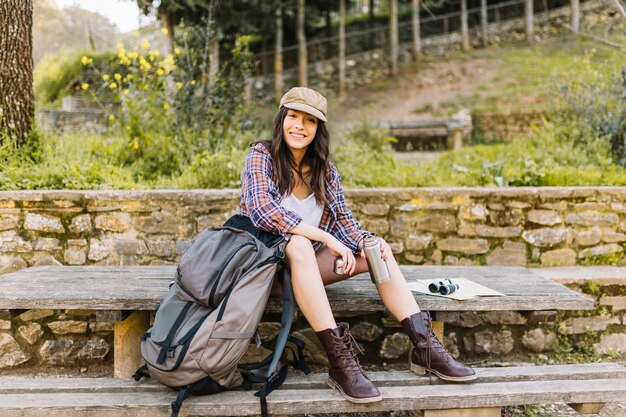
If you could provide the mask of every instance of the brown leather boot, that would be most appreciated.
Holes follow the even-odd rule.
[[[334,329],[327,329],[316,333],[327,354],[330,364],[329,377],[327,382],[330,387],[338,389],[342,395],[348,400],[355,403],[366,403],[380,401],[382,397],[379,391],[364,373],[352,349],[352,337],[349,331],[349,327],[347,323],[338,323],[338,327]]]
[[[403,320],[402,324],[413,344],[415,346],[410,353],[410,370],[418,374],[424,374],[428,372],[432,373],[444,380],[457,382],[468,381],[476,379],[475,373],[473,369],[456,361],[439,340],[433,331],[431,318],[428,312],[419,312]]]

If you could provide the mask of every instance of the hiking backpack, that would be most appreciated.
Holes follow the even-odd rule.
[[[136,381],[147,375],[179,392],[172,406],[172,417],[176,417],[184,399],[190,394],[205,395],[240,387],[248,390],[253,382],[265,382],[264,386],[254,395],[260,396],[262,416],[267,416],[266,396],[284,381],[288,366],[280,361],[288,340],[296,345],[298,353],[294,352],[292,365],[308,374],[308,368],[303,358],[303,342],[289,336],[295,303],[289,277],[282,263],[287,240],[283,237],[264,232],[254,227],[247,216],[234,215],[223,226],[207,228],[192,240],[181,256],[174,280],[167,295],[157,309],[153,326],[146,333],[141,344],[141,353],[145,363],[134,376]],[[281,328],[273,354],[257,364],[237,367],[251,341],[255,339],[260,346],[260,339],[256,331],[266,306],[275,276],[281,280],[283,309],[281,319]]]

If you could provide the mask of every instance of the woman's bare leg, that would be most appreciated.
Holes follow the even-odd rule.
[[[383,241],[386,246],[386,253],[388,254],[387,263],[391,279],[385,283],[376,285],[378,291],[384,304],[395,318],[400,321],[420,311],[411,290],[408,287],[405,279],[394,257],[388,244]],[[338,275],[333,272],[333,268],[334,256],[326,247],[322,247],[316,254],[319,269],[324,285],[328,285],[349,278],[347,275]],[[357,264],[354,275],[368,271],[367,261],[359,256],[355,256]]]
[[[326,329],[333,329],[337,327],[326,293],[311,241],[305,237],[293,235],[286,247],[286,262],[290,268],[291,278],[294,294],[296,300],[299,308],[315,332],[319,332]]]

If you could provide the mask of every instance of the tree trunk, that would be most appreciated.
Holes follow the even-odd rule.
[[[481,0],[481,25],[482,43],[485,48],[488,46],[488,19],[487,0]]]
[[[525,25],[526,37],[528,42],[534,42],[534,34],[533,11],[533,0],[525,0],[524,4],[525,12]]]
[[[282,51],[283,45],[283,35],[282,12],[280,0],[278,0],[275,12],[275,23],[276,27],[274,52],[274,93],[276,102],[279,102],[282,96],[283,84],[283,55]]]
[[[307,71],[307,65],[308,61],[307,54],[307,47],[305,31],[305,0],[298,0],[297,13],[297,31],[298,53],[298,64],[299,86],[308,86]]]
[[[217,28],[213,34],[213,35],[209,41],[209,85],[213,85],[217,78],[219,71],[220,66],[219,59],[219,33]]]
[[[165,51],[163,51],[163,55],[166,56],[174,53],[174,28],[171,22],[170,15],[164,11],[159,14],[159,19],[163,28],[168,32],[165,34],[166,38]]]
[[[345,17],[346,15],[345,0],[340,0],[339,15],[339,66],[339,98],[344,100],[346,93],[346,88],[345,81],[346,76],[345,72],[346,64],[346,50],[345,27]]]
[[[397,0],[390,0],[390,50],[391,72],[392,76],[397,75],[398,71],[398,13]]]
[[[33,5],[32,0],[0,0],[0,130],[8,133],[14,142],[16,146],[24,145],[31,129],[31,124],[34,113],[33,72],[32,45],[32,23]]]
[[[469,50],[470,48],[469,32],[468,25],[468,17],[467,0],[461,0],[460,5],[461,3],[461,32],[462,46],[463,50]]]
[[[413,39],[413,44],[414,56],[415,62],[420,62],[422,50],[421,40],[420,33],[420,22],[419,9],[420,7],[419,0],[412,0],[412,17]]]
[[[571,0],[571,24],[572,30],[576,33],[580,32],[579,31],[580,11],[580,4],[579,0]]]

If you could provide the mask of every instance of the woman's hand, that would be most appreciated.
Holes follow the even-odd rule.
[[[383,239],[377,237],[378,240],[381,253],[381,258],[385,261],[387,261],[388,257],[387,249],[386,249],[388,245],[386,243]],[[360,255],[362,259],[366,259],[365,253],[363,249],[363,240],[361,240],[360,244],[359,242]]]
[[[356,261],[354,255],[350,249],[334,237],[331,237],[326,243],[327,247],[333,255],[337,257],[341,257],[344,263],[344,270],[347,275],[351,275],[354,273],[356,266]]]

